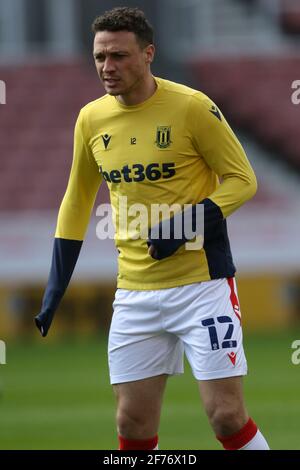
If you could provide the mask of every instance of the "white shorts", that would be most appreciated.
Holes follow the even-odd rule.
[[[184,352],[197,380],[205,380],[245,375],[248,370],[242,343],[241,317],[234,278],[207,281],[178,287],[158,290],[136,291],[124,289],[117,289],[113,305],[114,311],[110,328],[108,349],[110,376],[111,383],[114,384],[139,380],[163,374],[173,375],[183,373],[183,358]]]

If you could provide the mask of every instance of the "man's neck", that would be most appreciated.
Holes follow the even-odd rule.
[[[145,101],[151,97],[155,92],[157,88],[156,82],[152,74],[149,74],[145,80],[134,90],[132,92],[125,95],[119,95],[115,98],[122,104],[126,106],[132,106],[137,105]]]

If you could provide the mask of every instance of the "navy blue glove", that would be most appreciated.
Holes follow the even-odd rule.
[[[45,293],[43,299],[41,311],[35,318],[35,323],[44,338],[46,336],[50,327],[56,310],[68,286],[78,258],[80,253],[81,247],[83,242],[81,241],[63,239],[59,238],[55,238],[54,243],[51,268]]]
[[[163,220],[158,224],[150,229],[147,244],[150,250],[150,254],[154,259],[159,260],[163,259],[172,255],[184,244],[200,234],[204,236],[204,244],[219,236],[223,233],[223,215],[219,207],[209,199],[207,198],[202,201],[181,212],[175,214],[172,218]]]

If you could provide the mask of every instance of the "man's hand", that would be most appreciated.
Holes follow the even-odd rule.
[[[148,239],[147,244],[149,248],[148,251],[149,255],[154,259],[161,260],[170,256],[174,254],[178,249],[181,246],[185,243],[184,239],[167,240],[163,239],[157,240]]]
[[[48,331],[51,325],[53,318],[54,313],[47,311],[49,312],[42,312],[37,315],[34,319],[36,325],[40,332],[43,337],[47,336]]]
[[[224,217],[219,207],[212,201],[208,197],[196,204],[190,204],[185,207],[183,211],[177,212],[174,216],[169,219],[165,219],[149,229],[149,237],[147,241],[149,255],[154,259],[159,260],[166,258],[172,255],[182,246],[188,241],[192,240],[197,236],[201,235],[207,244],[213,239],[220,237],[224,237]]]
[[[189,240],[196,236],[195,228],[197,228],[197,212],[201,211],[201,206],[196,204],[196,205],[189,204],[187,208],[185,207],[183,211],[178,212],[168,219],[163,219],[156,225],[150,228],[149,233],[149,237],[147,243],[149,248],[148,252],[151,257],[157,260],[160,260],[168,257],[172,255]],[[202,218],[198,217],[201,223]],[[203,226],[203,222],[200,227],[200,230]]]
[[[157,250],[152,243],[151,245],[149,241],[148,243],[149,249],[148,248],[148,253],[152,258],[157,259],[158,259],[158,255]]]

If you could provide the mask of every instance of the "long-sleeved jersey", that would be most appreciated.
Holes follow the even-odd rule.
[[[225,218],[255,194],[256,188],[256,178],[241,145],[218,108],[206,95],[188,87],[155,77],[157,85],[155,93],[143,103],[133,106],[124,106],[114,96],[106,95],[86,105],[79,114],[75,130],[73,163],[67,190],[60,208],[55,237],[68,240],[83,241],[99,186],[104,178],[109,188],[116,228],[115,241],[118,252],[118,287],[137,290],[167,288],[216,278],[232,276],[235,271],[228,238]],[[151,211],[154,205],[166,204],[170,207],[182,207],[186,204],[198,204],[201,200],[205,203],[204,222],[208,228],[205,233],[203,246],[192,250],[183,245],[172,255],[161,260],[154,260],[148,253],[147,239],[137,236],[141,226],[132,223],[137,216],[137,210],[129,210],[136,204],[143,205],[143,213],[148,212],[148,226],[151,227]],[[120,221],[120,202],[127,205],[127,227],[135,226],[125,237]],[[217,221],[218,229],[210,224],[208,219]]]
[[[90,103],[81,110],[75,127],[73,163],[67,190],[60,208],[55,236],[52,263],[41,311],[35,318],[36,324],[43,336],[47,335],[56,310],[71,278],[83,241],[98,190],[103,179],[108,183],[116,228],[115,240],[119,253],[118,287],[135,290],[168,288],[206,280],[233,276],[235,272],[227,233],[226,218],[256,192],[255,175],[240,144],[220,111],[210,99],[199,91],[156,77],[157,90],[147,101],[135,106],[124,106],[114,97],[107,95]],[[201,204],[204,209],[204,242],[191,250],[187,249],[186,236],[178,240],[163,240],[152,240],[153,219],[152,209],[157,206],[169,208],[169,212],[159,212],[160,227],[166,220],[174,220],[186,204],[192,205],[192,211]],[[149,255],[145,229],[150,241],[159,252],[160,259],[155,259]],[[145,226],[136,221],[138,211],[142,215],[147,214]],[[124,203],[125,207],[125,231],[124,226]],[[173,218],[172,209],[177,213]]]

